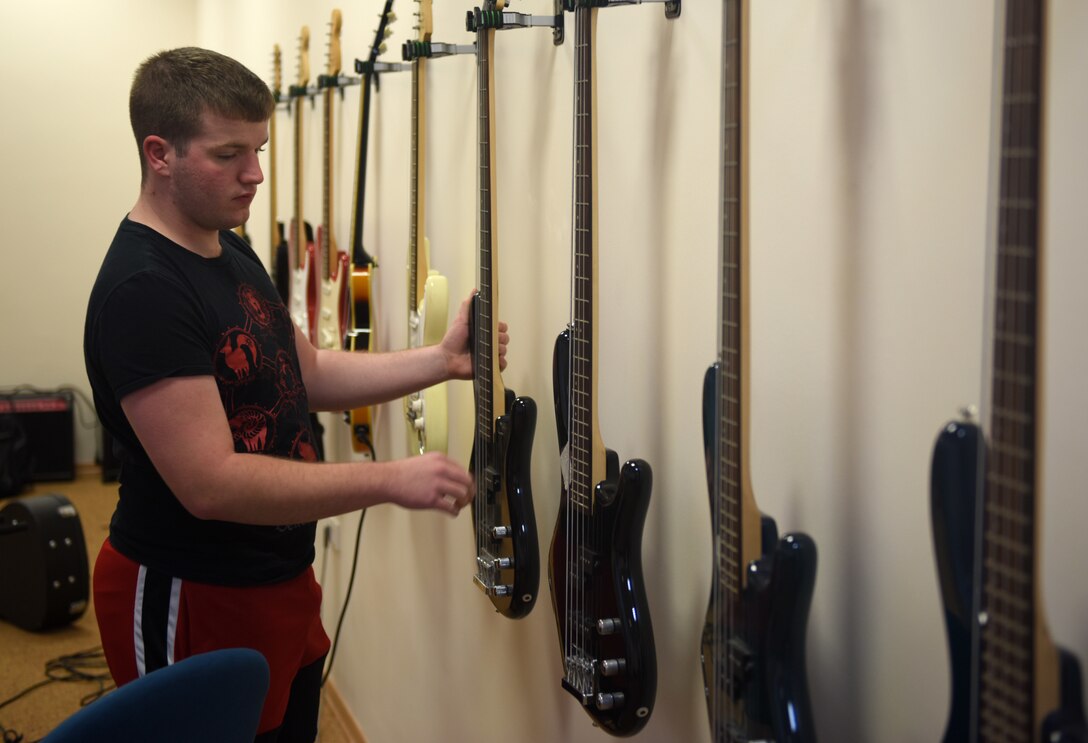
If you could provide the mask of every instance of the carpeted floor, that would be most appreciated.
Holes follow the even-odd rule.
[[[39,740],[58,724],[79,709],[82,701],[112,686],[104,660],[92,658],[79,663],[75,673],[63,672],[52,674],[72,678],[68,681],[51,681],[12,702],[8,701],[33,686],[47,680],[46,663],[64,656],[98,649],[99,635],[92,602],[81,618],[62,628],[45,632],[29,632],[0,619],[0,727],[22,735],[27,742]],[[88,565],[93,570],[94,560],[108,533],[108,525],[116,499],[116,483],[102,483],[98,469],[89,469],[72,482],[40,483],[20,497],[54,493],[61,494],[70,500],[78,512],[89,554]],[[329,704],[323,704],[319,742],[324,743],[345,743],[349,738],[329,711]],[[18,569],[17,565],[0,564],[0,571]],[[5,737],[0,728],[0,741],[19,740],[13,736]],[[0,509],[9,501],[1,500]]]

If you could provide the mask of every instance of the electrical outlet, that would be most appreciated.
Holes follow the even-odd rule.
[[[324,524],[326,539],[334,551],[340,551],[340,528],[341,526],[339,517],[333,517],[325,520]]]

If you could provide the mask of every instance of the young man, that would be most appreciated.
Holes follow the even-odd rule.
[[[315,736],[321,671],[329,643],[319,619],[320,592],[312,571],[316,519],[385,503],[457,514],[473,497],[472,479],[462,466],[439,453],[380,463],[315,463],[310,410],[340,410],[392,400],[447,379],[471,379],[466,302],[439,346],[380,355],[316,350],[292,322],[259,258],[230,229],[245,221],[262,175],[257,156],[265,143],[274,102],[267,86],[244,66],[215,52],[185,47],[151,56],[137,71],[130,94],[130,116],[140,155],[142,180],[139,198],[116,232],[91,295],[85,327],[85,359],[99,417],[123,449],[120,498],[94,573],[94,603],[110,671],[119,685],[184,657],[222,647],[249,646],[263,652],[271,665],[271,682],[257,741],[312,741]]]

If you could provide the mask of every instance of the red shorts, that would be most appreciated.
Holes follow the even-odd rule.
[[[93,587],[94,606],[107,662],[118,687],[144,674],[190,656],[222,648],[249,647],[262,653],[270,665],[270,685],[257,732],[262,733],[280,726],[296,673],[325,655],[331,645],[320,621],[321,590],[310,567],[296,578],[272,585],[251,587],[226,587],[181,580],[142,566],[117,552],[107,539],[95,563]]]

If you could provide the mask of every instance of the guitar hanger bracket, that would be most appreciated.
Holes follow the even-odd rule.
[[[358,74],[394,72],[411,71],[411,65],[404,63],[395,63],[376,61],[371,63],[367,60],[355,59],[355,70]]]
[[[409,41],[402,45],[402,57],[405,62],[409,62],[423,58],[435,58],[463,54],[476,54],[476,44],[452,44],[435,42]]]
[[[471,33],[475,33],[481,29],[489,29],[502,30],[514,28],[541,27],[549,27],[553,29],[553,42],[556,46],[564,44],[565,28],[563,12],[563,6],[564,0],[555,0],[555,15],[533,15],[503,10],[482,10],[478,7],[471,11],[467,11],[466,28]]]
[[[577,7],[589,7],[606,8],[624,5],[632,5],[650,3],[664,3],[666,18],[673,19],[678,18],[681,14],[681,0],[564,0],[567,10],[573,11]]]

